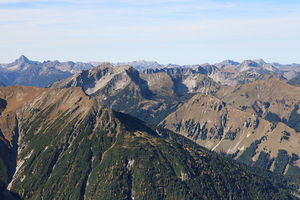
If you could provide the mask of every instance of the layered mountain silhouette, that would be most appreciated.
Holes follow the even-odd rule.
[[[227,60],[213,65],[207,64],[196,65],[160,64],[154,61],[142,61],[144,60],[130,62],[116,63],[115,66],[122,65],[131,66],[140,72],[149,73],[165,72],[175,74],[173,73],[181,74],[185,73],[194,74],[202,74],[211,78],[215,81],[223,85],[233,85],[249,83],[258,80],[264,80],[276,77],[276,78],[289,80],[300,76],[300,64],[291,64],[267,63],[261,59],[255,60],[246,60],[240,63],[231,60]],[[83,70],[87,70],[99,65],[103,62],[92,62],[86,63],[80,62],[76,62],[43,61],[45,62],[32,61],[22,55],[22,56],[13,62],[8,64],[0,64],[0,80],[6,85],[23,85],[44,87],[55,81],[67,78]]]
[[[208,64],[192,65],[160,64],[156,62],[138,61],[126,63],[82,63],[50,61],[41,62],[31,61],[22,55],[17,61],[0,66],[0,113],[0,198],[47,199],[214,199],[289,199],[296,195],[300,184],[300,135],[300,90],[298,82],[300,68],[299,64],[283,65],[276,63],[267,63],[261,59],[244,61],[240,63],[228,60],[212,65]],[[42,88],[4,85],[31,85],[49,88]]]

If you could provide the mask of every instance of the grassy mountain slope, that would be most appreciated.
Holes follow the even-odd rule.
[[[282,123],[275,124],[263,119],[252,113],[245,112],[228,105],[224,102],[212,96],[202,95],[196,95],[190,100],[167,117],[161,124],[167,128],[187,137],[193,140],[202,146],[215,151],[233,155],[235,159],[241,160],[247,164],[252,165],[256,165],[260,167],[285,174],[296,175],[300,177],[300,163],[298,158],[300,155],[299,147],[300,141],[300,135],[293,129]],[[279,161],[284,153],[286,162]]]
[[[286,83],[286,82],[276,79],[271,79],[269,80],[258,81],[248,84],[242,85],[235,87],[231,87],[223,88],[217,92],[216,96],[230,105],[237,108],[253,113],[255,113],[259,116],[269,121],[274,122],[282,122],[286,124],[300,133],[300,88]]]

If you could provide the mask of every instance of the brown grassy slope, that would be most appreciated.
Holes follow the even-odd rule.
[[[209,149],[219,152],[224,152],[230,154],[238,152],[236,159],[242,154],[244,150],[257,140],[260,140],[263,136],[267,136],[267,140],[264,140],[259,144],[256,155],[251,159],[256,160],[260,152],[269,152],[272,158],[276,157],[279,149],[285,149],[291,157],[292,153],[300,155],[300,151],[299,147],[300,143],[300,135],[298,134],[291,128],[282,123],[280,123],[276,126],[268,121],[263,119],[252,113],[239,110],[212,96],[206,95],[197,95],[184,104],[166,118],[161,124],[165,125],[165,127],[189,138],[201,145]],[[282,139],[284,131],[289,133],[290,135],[288,140]],[[299,161],[296,165],[300,166]]]
[[[269,80],[262,80],[247,84],[241,85],[234,87],[227,87],[224,89],[218,91],[216,95],[219,99],[221,99],[230,105],[239,109],[243,109],[249,112],[256,113],[263,117],[266,117],[268,113],[273,113],[279,116],[279,118],[288,120],[292,111],[295,109],[295,106],[300,105],[300,88],[290,85],[285,82],[278,79],[271,79]],[[299,108],[296,112],[300,113]]]

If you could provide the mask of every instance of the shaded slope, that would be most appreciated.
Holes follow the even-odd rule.
[[[288,81],[289,84],[296,86],[300,86],[300,77],[296,77]]]

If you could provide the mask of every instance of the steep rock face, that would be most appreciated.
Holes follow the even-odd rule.
[[[293,174],[300,177],[300,162],[298,159],[300,155],[299,147],[300,143],[300,135],[293,129],[281,123],[275,124],[267,121],[253,114],[239,110],[214,97],[205,95],[197,95],[181,106],[173,113],[168,116],[161,124],[161,125],[186,137],[209,149],[231,155],[236,159],[241,160],[247,164],[260,166],[258,164],[265,163],[260,167],[285,174]],[[283,164],[279,161],[284,151],[288,162]],[[278,166],[282,167],[281,172]],[[297,158],[292,161],[292,157]]]
[[[87,94],[95,97],[107,106],[115,110],[124,112],[130,114],[139,118],[155,124],[159,122],[164,118],[182,102],[189,98],[195,93],[201,93],[210,94],[215,93],[220,86],[209,78],[201,74],[196,74],[186,73],[185,75],[174,73],[161,72],[155,73],[141,73],[131,67],[123,65],[119,66],[115,66],[109,63],[104,63],[94,68],[87,71],[83,71],[67,79],[53,83],[51,87],[61,88],[77,86],[82,87]]]
[[[294,78],[289,81],[288,83],[295,86],[300,86],[300,77],[296,78]]]
[[[51,87],[59,88],[76,87],[82,87],[86,93],[90,95],[98,92],[99,91],[106,91],[100,99],[104,100],[108,96],[104,96],[108,94],[113,95],[119,90],[122,89],[128,85],[131,80],[129,74],[133,69],[128,66],[121,66],[115,67],[109,63],[104,63],[90,70],[86,71],[85,70],[67,79],[53,83]]]
[[[232,161],[206,150],[171,132],[160,128],[150,127],[138,120],[127,115],[115,112],[100,105],[96,100],[85,95],[81,89],[73,88],[60,90],[22,87],[7,87],[0,90],[1,98],[7,100],[7,105],[1,115],[0,121],[10,121],[6,116],[12,112],[16,117],[15,123],[16,131],[5,129],[7,141],[17,140],[17,152],[15,172],[8,188],[24,199],[157,199],[211,199],[217,199],[240,198],[244,199],[263,198],[284,199],[293,198],[285,187],[283,182],[277,182],[271,174],[258,174]]]
[[[282,122],[299,132],[300,122],[299,114],[300,112],[299,108],[300,104],[300,88],[290,85],[283,81],[276,79],[271,79],[269,80],[261,81],[257,81],[252,83],[230,88],[222,88],[222,90],[219,90],[216,96],[234,107],[250,112],[255,113],[259,116],[272,122]]]

